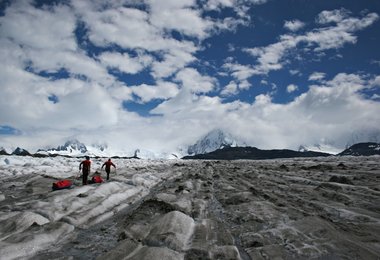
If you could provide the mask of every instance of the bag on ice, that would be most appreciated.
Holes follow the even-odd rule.
[[[91,180],[93,184],[94,183],[102,183],[103,181],[102,177],[100,175],[96,175],[94,176],[93,176]]]
[[[72,182],[69,180],[62,180],[60,181],[54,182],[52,186],[53,191],[54,190],[67,189],[71,187],[72,186]]]

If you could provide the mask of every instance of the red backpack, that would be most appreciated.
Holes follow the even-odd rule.
[[[96,175],[92,177],[92,183],[102,183],[103,181],[102,177],[100,175]]]
[[[71,187],[72,186],[72,182],[69,180],[63,180],[55,182],[54,182],[52,186],[52,189],[55,190],[67,189]]]

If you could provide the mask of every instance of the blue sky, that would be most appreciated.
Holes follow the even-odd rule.
[[[221,128],[245,143],[262,148],[296,148],[300,145],[324,144],[341,148],[353,141],[369,141],[380,137],[380,50],[380,5],[380,1],[320,0],[184,0],[106,1],[48,1],[16,0],[1,2],[0,31],[0,110],[0,146],[22,146],[30,149],[58,145],[68,139],[76,138],[86,143],[107,143],[112,147],[133,149],[140,148],[155,152],[172,151],[191,144],[211,130]]]

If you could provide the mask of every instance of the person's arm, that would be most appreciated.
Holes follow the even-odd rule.
[[[104,163],[101,168],[102,170],[103,168],[106,164],[107,163],[105,163]]]
[[[116,169],[115,163],[114,165],[112,162],[112,166]]]
[[[83,162],[81,162],[79,166],[79,170],[83,169],[82,168],[82,166]]]

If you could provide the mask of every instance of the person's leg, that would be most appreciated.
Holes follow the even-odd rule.
[[[107,173],[107,180],[109,180],[109,177],[110,171],[106,171]]]
[[[88,177],[88,172],[83,172],[83,182],[82,180],[83,185],[87,185]]]

